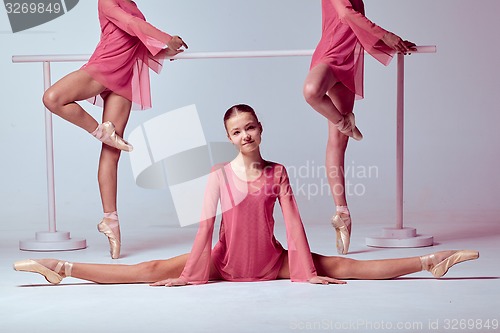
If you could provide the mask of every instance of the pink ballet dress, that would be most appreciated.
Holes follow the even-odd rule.
[[[101,36],[100,41],[90,59],[82,68],[96,80],[107,88],[101,95],[88,100],[93,103],[102,106],[103,98],[112,91],[126,98],[132,102],[132,109],[146,109],[151,107],[151,102],[149,72],[150,68],[158,74],[161,70],[164,54],[163,49],[172,36],[157,29],[145,21],[145,17],[134,2],[125,0],[98,0],[98,13],[101,30]]]
[[[209,280],[210,266],[213,265],[223,279],[229,281],[258,281],[273,280],[277,278],[283,259],[287,252],[275,237],[273,212],[276,199],[279,201],[285,222],[288,247],[288,259],[290,270],[290,277],[292,281],[305,282],[317,275],[303,226],[284,165],[269,162],[259,178],[253,181],[244,181],[236,175],[229,164],[215,166],[210,174],[205,195],[202,220],[186,265],[180,277],[190,284],[202,284]],[[222,216],[218,241],[212,251],[212,238],[217,208],[219,200]]]
[[[363,80],[364,50],[385,65],[389,64],[395,51],[383,43],[380,39],[388,32],[364,17],[364,5],[362,0],[322,0],[322,37],[316,48],[312,58],[311,69],[320,63],[325,63],[330,67],[337,79],[355,94],[357,98],[363,98]]]

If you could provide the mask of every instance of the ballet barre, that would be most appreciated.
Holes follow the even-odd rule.
[[[311,56],[315,50],[305,49],[303,50],[287,50],[265,51],[238,51],[216,52],[200,52],[192,53],[184,52],[170,58],[171,59],[207,59],[240,58],[261,58],[284,57],[294,57]],[[11,57],[14,63],[43,62],[73,62],[88,61],[90,56],[91,55],[79,54],[75,54],[73,55],[19,55]],[[411,53],[436,53],[436,46],[417,46],[417,50]]]
[[[403,54],[397,53],[397,93],[396,146],[396,224],[394,228],[383,228],[381,235],[372,237],[366,237],[365,242],[367,246],[388,248],[387,247],[409,248],[430,246],[434,244],[433,236],[423,235],[417,234],[416,229],[403,226],[404,200],[403,184],[404,182],[404,79],[405,60]],[[434,46],[425,47],[426,53],[435,53],[438,49]],[[419,47],[417,47],[417,54],[419,51]]]
[[[403,227],[403,173],[404,141],[404,55],[398,53],[397,58],[397,131],[396,154],[397,165],[396,204],[396,228],[384,228],[382,237],[367,238],[365,243],[369,246],[386,247],[413,247],[428,246],[433,244],[433,237],[417,235],[416,229]],[[56,220],[56,211],[53,138],[52,113],[45,108],[45,132],[48,206],[48,232],[37,232],[34,240],[20,241],[20,249],[30,251],[58,251],[82,249],[86,247],[86,239],[72,239],[69,232],[57,231]],[[174,60],[181,59],[213,59],[246,58],[296,57],[311,56],[315,50],[305,49],[303,50],[245,51],[181,53],[169,58]],[[87,62],[91,55],[77,54],[73,55],[12,55],[12,63],[43,63],[44,92],[51,86],[51,62]],[[417,46],[413,53],[436,53],[436,46]]]

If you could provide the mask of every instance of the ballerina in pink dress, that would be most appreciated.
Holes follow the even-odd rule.
[[[173,56],[183,51],[187,46],[179,36],[172,36],[157,29],[146,21],[144,16],[132,0],[98,0],[98,13],[101,30],[101,38],[94,52],[87,63],[80,69],[67,75],[58,81],[45,92],[43,99],[45,106],[53,113],[89,132],[103,143],[99,162],[98,179],[104,214],[102,221],[98,225],[98,229],[108,237],[111,256],[115,259],[119,257],[121,244],[119,223],[117,212],[117,167],[121,151],[130,151],[134,148],[122,138],[132,108],[137,109],[146,109],[151,107],[149,69],[160,72],[163,59]],[[102,123],[100,124],[75,101],[89,100],[103,107]]]
[[[344,160],[349,136],[357,140],[362,140],[362,135],[356,126],[353,112],[355,98],[363,98],[363,74],[364,50],[384,65],[388,65],[394,54],[398,52],[405,54],[415,50],[415,43],[404,41],[398,36],[379,27],[364,16],[364,5],[362,0],[322,0],[322,36],[313,55],[310,70],[304,85],[304,96],[308,104],[315,110],[327,118],[329,131],[326,154],[326,172],[336,207],[336,213],[331,221],[337,233],[337,250],[339,254],[346,254],[349,248],[351,229],[351,220],[345,194]]]
[[[224,122],[228,137],[239,151],[238,156],[229,163],[215,166],[210,174],[205,194],[200,226],[190,253],[165,260],[158,260],[131,265],[97,264],[75,263],[53,259],[25,260],[14,263],[14,270],[41,273],[51,284],[59,284],[64,277],[69,276],[98,283],[150,283],[154,286],[180,286],[190,284],[203,284],[209,281],[264,281],[280,279],[289,279],[294,282],[306,282],[315,284],[346,283],[337,279],[389,279],[427,269],[437,278],[443,276],[453,264],[478,258],[479,252],[470,250],[454,251],[443,251],[420,257],[363,261],[311,253],[296,202],[290,184],[285,167],[280,164],[263,160],[260,151],[261,136],[263,128],[253,109],[249,105],[240,104],[232,107],[225,113]],[[287,251],[275,237],[273,211],[276,200],[280,204],[286,228]],[[219,202],[222,214],[218,241],[212,250],[212,236]]]

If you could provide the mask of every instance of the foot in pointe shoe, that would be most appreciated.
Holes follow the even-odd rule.
[[[110,248],[110,252],[112,259],[118,259],[120,255],[121,243],[120,228],[117,220],[107,218],[103,218],[101,222],[98,224],[98,228],[99,232],[103,233],[108,237]]]
[[[117,149],[129,152],[133,151],[133,146],[118,135],[115,131],[115,127],[110,121],[106,121],[98,126],[96,130],[90,134],[92,135],[102,142],[108,145]]]
[[[31,259],[15,262],[13,266],[14,270],[19,271],[38,273],[44,276],[47,281],[52,284],[59,284],[65,276],[66,277],[71,276],[72,263],[50,259],[43,259],[39,262]],[[47,263],[47,266],[40,263],[41,262]],[[49,267],[53,266],[53,269],[49,268]],[[49,264],[52,262],[54,265]],[[61,271],[63,267],[65,269]]]
[[[351,219],[349,215],[340,213],[337,213],[333,218],[332,216],[331,222],[336,232],[336,245],[338,254],[347,254],[349,247],[350,243],[351,223]]]
[[[355,125],[355,118],[354,114],[351,112],[347,114],[343,116],[343,117],[336,125],[340,132],[358,141],[362,140],[363,139],[363,135]]]
[[[465,261],[472,260],[479,258],[479,252],[474,250],[461,250],[459,251],[442,251],[420,257],[422,264],[422,269],[426,270],[432,273],[434,277],[439,278],[445,275],[449,269],[454,265]]]

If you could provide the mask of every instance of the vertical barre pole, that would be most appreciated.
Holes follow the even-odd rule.
[[[433,245],[433,236],[417,235],[416,228],[403,227],[404,203],[403,189],[404,173],[404,97],[405,63],[404,54],[398,52],[397,57],[397,75],[396,136],[396,225],[392,228],[383,228],[381,237],[367,237],[365,241],[367,246],[380,247],[421,247]]]
[[[71,239],[70,232],[62,231],[57,231],[56,222],[55,182],[54,167],[53,127],[52,124],[52,113],[46,108],[44,108],[45,126],[46,159],[47,185],[48,213],[48,223],[49,221],[48,232],[44,231],[36,232],[35,239],[19,241],[19,247],[21,250],[32,251],[63,251],[83,249],[87,247],[85,239]],[[51,78],[50,61],[43,61],[44,92],[51,87]]]
[[[48,212],[49,232],[56,232],[56,217],[55,194],[54,160],[53,141],[52,113],[45,107],[45,135],[46,151],[47,183],[48,205]],[[43,61],[44,91],[49,89],[51,85],[50,61]]]
[[[403,229],[403,209],[404,201],[403,197],[404,163],[404,54],[398,53],[397,58],[397,118],[396,155],[396,229]]]

